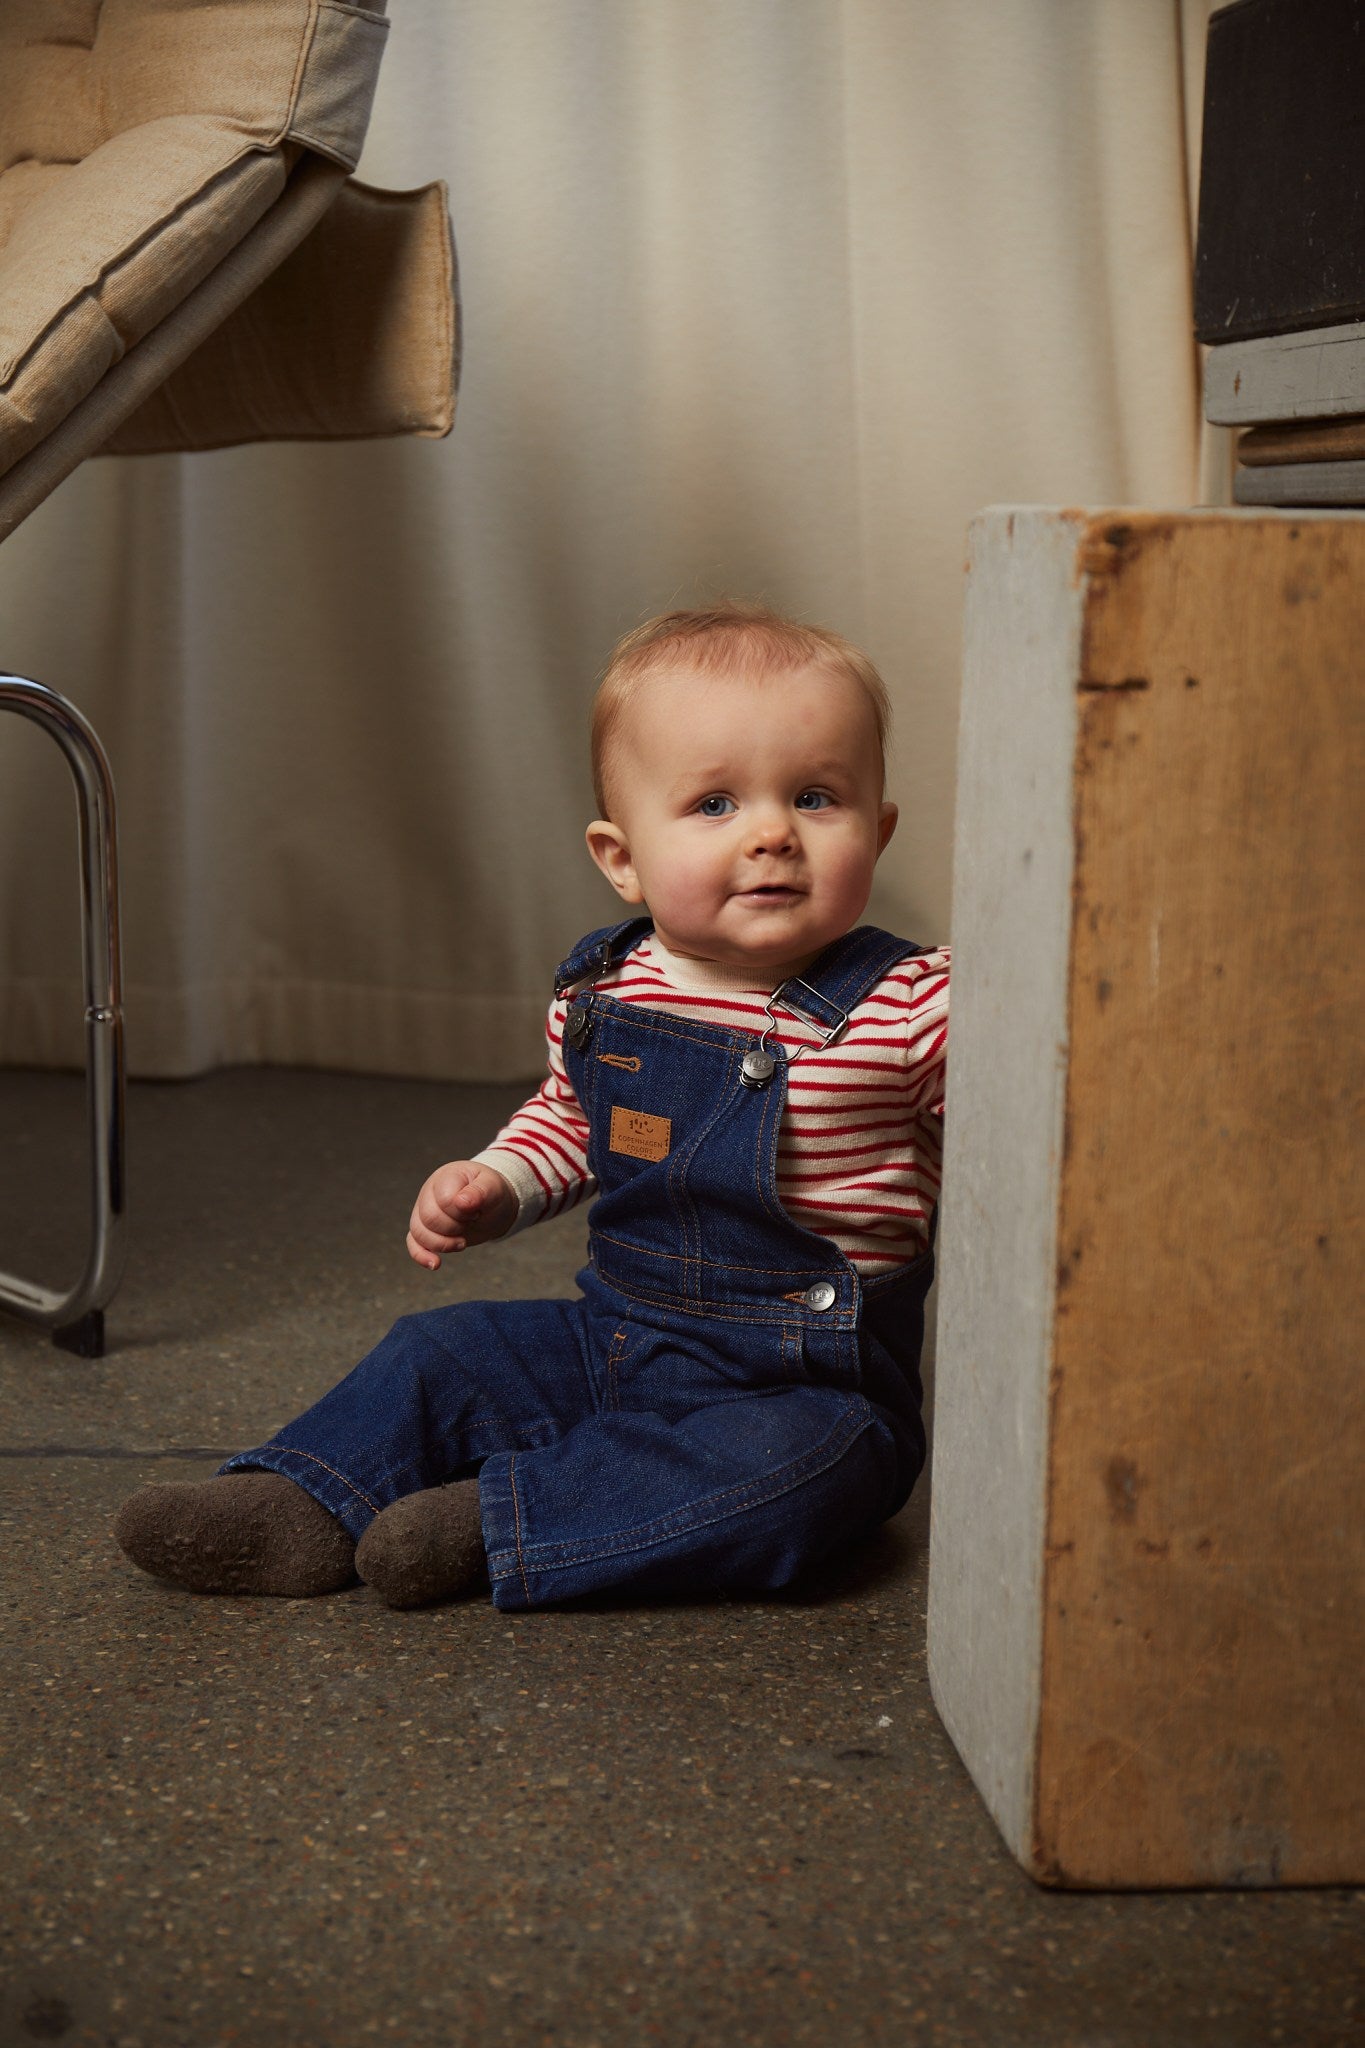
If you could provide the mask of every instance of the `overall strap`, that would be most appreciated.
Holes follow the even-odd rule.
[[[792,977],[779,986],[769,1001],[813,1024],[829,1044],[846,1026],[849,1014],[899,960],[923,953],[926,949],[873,926],[861,926],[827,946],[801,977]]]
[[[586,936],[560,964],[555,973],[554,992],[556,997],[562,996],[573,984],[586,978],[597,979],[627,955],[653,928],[653,920],[647,916],[638,916],[612,926],[600,928]]]

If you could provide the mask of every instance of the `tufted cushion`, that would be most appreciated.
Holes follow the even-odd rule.
[[[29,510],[37,477],[46,489],[110,433],[312,230],[359,156],[387,26],[380,9],[316,0],[5,0],[0,12],[0,460]],[[445,430],[439,418],[365,431]],[[254,437],[227,430],[222,417],[210,426],[215,440]],[[163,434],[130,445],[199,445]],[[445,380],[448,412],[451,336],[447,332]],[[452,304],[446,232],[445,307]]]

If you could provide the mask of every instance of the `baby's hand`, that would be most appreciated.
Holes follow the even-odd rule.
[[[459,1161],[445,1164],[429,1177],[419,1194],[412,1213],[407,1240],[408,1253],[417,1263],[434,1271],[440,1267],[442,1254],[460,1251],[468,1246],[491,1241],[505,1234],[515,1220],[519,1202],[506,1180],[488,1165]]]

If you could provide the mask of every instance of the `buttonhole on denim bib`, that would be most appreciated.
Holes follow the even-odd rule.
[[[641,1062],[637,1056],[624,1056],[600,1051],[597,1056],[599,1061],[631,1072],[640,1072]]]

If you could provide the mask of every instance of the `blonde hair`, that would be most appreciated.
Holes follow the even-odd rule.
[[[649,672],[667,666],[687,668],[703,674],[730,676],[743,672],[764,677],[812,665],[849,677],[862,688],[873,714],[883,770],[891,716],[886,686],[869,658],[841,636],[820,627],[795,623],[761,606],[722,601],[706,609],[672,611],[650,619],[623,637],[614,649],[598,685],[591,716],[591,753],[594,790],[601,817],[611,817],[609,776],[611,741],[626,708]]]

